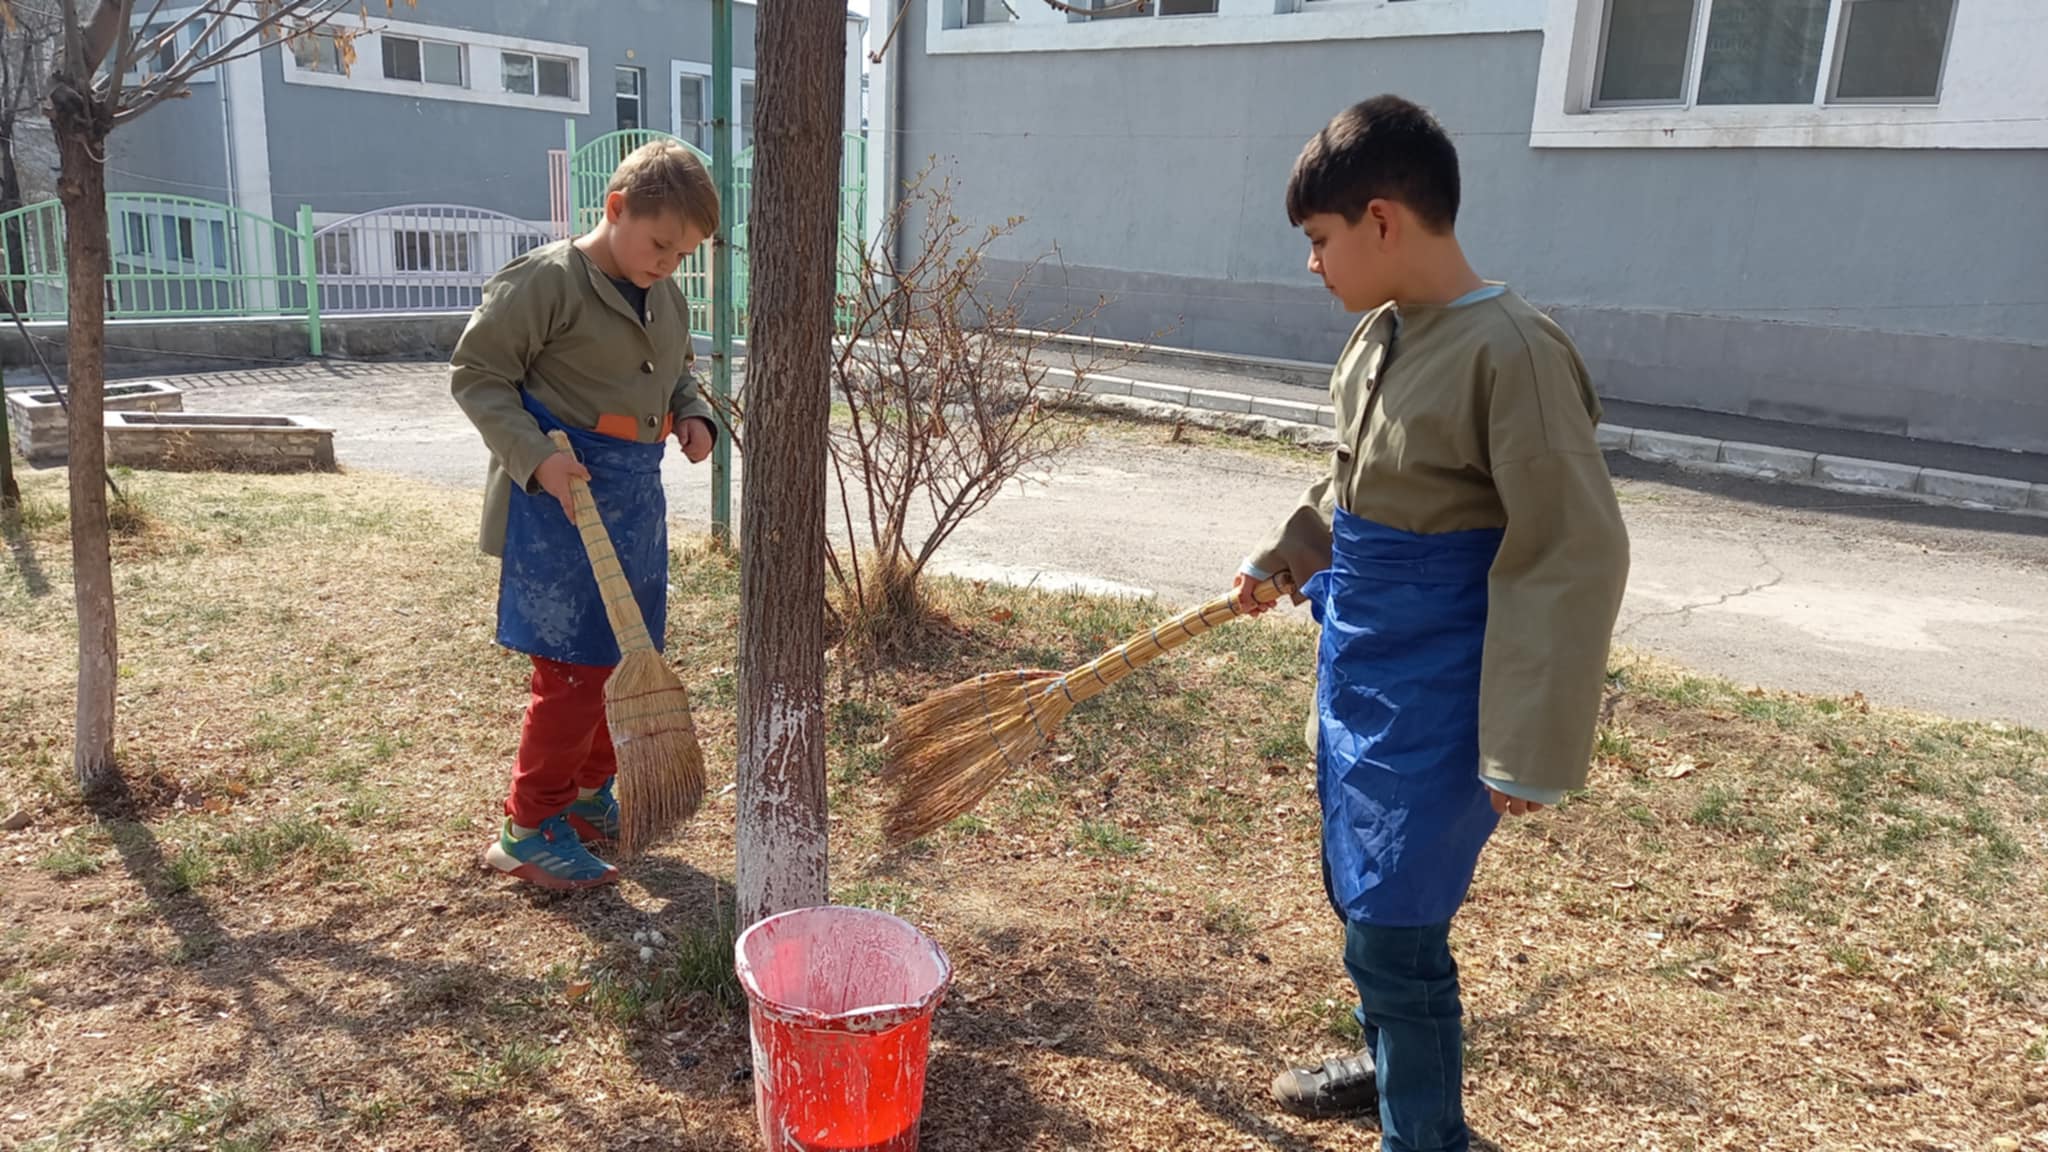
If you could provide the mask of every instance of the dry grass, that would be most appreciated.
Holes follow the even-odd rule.
[[[0,1148],[729,1148],[754,1146],[745,1039],[730,978],[731,774],[735,570],[706,550],[678,556],[671,636],[696,704],[713,793],[691,830],[630,868],[619,889],[562,900],[520,890],[478,871],[516,736],[524,670],[490,645],[493,569],[469,547],[476,499],[381,479],[132,476],[144,528],[119,542],[124,755],[136,816],[96,823],[66,785],[71,634],[60,474],[29,475],[33,515],[0,552],[0,809],[27,808],[34,824],[0,840]],[[2048,1149],[2048,874],[2043,867],[2048,744],[2039,734],[1869,712],[1858,702],[1756,694],[1633,661],[1622,666],[1592,791],[1498,836],[1457,932],[1471,1023],[1470,1110],[1480,1130],[1508,1149],[1983,1149],[2002,1136]],[[920,665],[834,699],[830,720],[836,896],[897,911],[936,933],[960,973],[938,1026],[925,1139],[930,1149],[1358,1149],[1363,1130],[1282,1118],[1263,1098],[1274,1068],[1344,1043],[1349,1007],[1334,925],[1316,882],[1315,802],[1299,734],[1311,637],[1278,620],[1225,628],[1075,713],[1051,754],[947,829],[894,854],[882,851],[875,743],[895,708],[978,670],[1075,664],[1114,642],[1158,608],[968,586],[940,588],[955,626]]]

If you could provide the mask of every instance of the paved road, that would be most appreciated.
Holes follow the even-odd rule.
[[[1633,572],[1619,630],[1622,643],[1697,669],[1764,686],[1829,693],[1863,692],[1875,701],[1945,714],[2048,725],[2048,520],[1957,511],[1720,477],[1701,477],[1611,456],[1633,543]],[[1214,594],[1249,543],[1287,508],[1318,466],[1315,457],[1233,447],[1173,445],[1161,429],[1096,436],[1049,477],[1013,489],[960,531],[943,555],[949,570],[970,575],[1142,591],[1182,604]],[[446,396],[444,369],[408,366],[283,369],[194,379],[188,408],[305,415],[337,428],[337,454],[347,467],[391,471],[464,488],[479,485],[487,454]],[[667,476],[675,515],[688,526],[708,523],[708,468],[691,469],[672,456]]]

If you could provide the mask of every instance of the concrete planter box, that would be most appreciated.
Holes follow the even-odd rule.
[[[243,471],[260,472],[335,471],[332,431],[290,416],[199,413],[147,413],[121,412],[106,415],[108,465],[163,471]]]
[[[53,390],[29,390],[7,392],[8,417],[16,447],[26,461],[38,466],[60,464],[68,458],[68,413]],[[105,411],[110,412],[180,412],[184,392],[161,381],[113,382],[105,386]]]

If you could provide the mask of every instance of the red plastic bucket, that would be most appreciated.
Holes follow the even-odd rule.
[[[827,906],[789,911],[756,923],[735,945],[737,975],[749,1000],[757,1113],[768,1152],[912,1152],[917,1148],[932,1017],[951,979],[950,963],[936,943],[900,918],[867,909]]]

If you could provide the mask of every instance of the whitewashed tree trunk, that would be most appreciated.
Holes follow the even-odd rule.
[[[748,387],[744,442],[746,479],[742,505],[737,868],[737,921],[742,929],[767,915],[828,901],[827,796],[824,755],[825,482],[837,243],[845,14],[841,0],[776,0],[759,11],[756,58],[759,99],[755,131]]]

